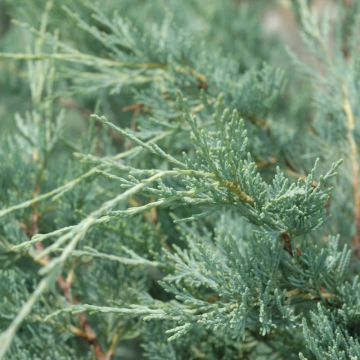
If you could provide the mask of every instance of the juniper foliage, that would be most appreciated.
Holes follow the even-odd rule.
[[[206,1],[176,1],[108,0],[100,4],[85,1],[3,0],[0,4],[0,113],[1,117],[0,176],[0,358],[9,359],[301,359],[360,359],[359,267],[360,229],[359,156],[360,73],[359,58],[360,3],[356,1],[329,1],[325,16],[316,11],[316,1]],[[287,26],[273,33],[267,19],[285,13],[294,39],[286,40]]]

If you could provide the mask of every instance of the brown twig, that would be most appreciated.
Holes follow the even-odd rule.
[[[110,360],[112,359],[114,355],[118,344],[120,340],[120,336],[117,334],[113,337],[111,345],[107,352],[105,356],[105,360]]]
[[[353,189],[354,207],[355,229],[355,234],[352,240],[352,245],[355,255],[360,258],[360,205],[359,182],[359,173],[358,154],[358,150],[354,135],[355,125],[355,119],[349,97],[348,89],[344,84],[342,90],[343,94],[343,110],[347,120],[347,135],[348,141],[350,148],[350,158],[352,170],[353,180]]]
[[[93,113],[86,108],[82,106],[78,103],[72,99],[65,98],[61,97],[62,98],[59,98],[59,106],[67,109],[74,110],[81,114],[83,117],[88,118]]]
[[[71,326],[69,329],[73,334],[84,339],[86,342],[94,348],[96,359],[101,360],[110,360],[111,358],[107,357],[99,342],[97,335],[90,324],[86,315],[84,314],[79,314],[79,318],[80,324],[81,329]],[[73,305],[77,305],[80,303],[76,297],[72,295],[71,291],[74,277],[74,272],[71,270],[66,278],[62,275],[59,276],[57,280],[57,285],[62,291],[67,301]],[[48,256],[42,259],[42,265],[44,266],[48,265],[50,261],[50,257]],[[39,252],[43,250],[44,246],[40,243],[36,243],[36,247]]]
[[[283,242],[284,248],[290,255],[292,258],[294,255],[294,250],[292,246],[290,233],[287,232],[285,232],[281,234],[281,238]],[[302,256],[302,252],[300,248],[296,248],[296,255],[298,256]]]
[[[144,109],[145,107],[145,105],[141,103],[136,103],[134,104],[133,104],[126,106],[121,109],[122,112],[131,112],[138,113]]]
[[[293,251],[291,241],[290,235],[286,232],[282,234],[281,233],[281,237],[283,241],[284,247],[285,250],[289,253],[292,258],[293,256]]]
[[[98,338],[95,332],[89,323],[87,318],[85,314],[80,314],[79,317],[81,329],[71,326],[69,329],[73,334],[84,339],[89,345],[93,346],[96,355],[96,359],[101,360],[111,360],[111,357],[107,356],[103,350],[98,340]],[[73,271],[70,271],[67,277],[60,275],[57,279],[57,283],[58,287],[62,290],[65,297],[67,301],[73,305],[79,304],[77,298],[72,296],[71,288],[73,283],[74,273]],[[34,236],[38,232],[32,233],[33,229],[39,229],[38,224],[34,222],[29,230],[26,226],[22,226],[26,234]],[[46,266],[50,263],[50,258],[47,256],[41,260],[41,265]],[[36,248],[40,253],[44,248],[43,243],[36,243]],[[38,217],[33,216],[34,221],[37,221]]]
[[[328,302],[329,301],[337,301],[338,299],[336,295],[328,292],[325,288],[321,288],[320,292],[318,294],[312,293],[308,293],[304,292],[299,289],[295,289],[287,291],[285,296],[289,299],[300,299],[308,301],[316,301],[320,300]]]
[[[132,112],[131,119],[131,128],[134,132],[136,130],[137,126],[137,119],[139,115],[144,108],[144,104],[138,103],[124,107],[122,110],[124,112]],[[127,147],[128,151],[132,146],[132,143],[130,143]]]
[[[237,195],[240,201],[254,207],[255,206],[255,202],[254,199],[244,192],[237,183],[231,181],[225,180],[221,180],[220,183],[220,185],[226,188],[233,193]]]

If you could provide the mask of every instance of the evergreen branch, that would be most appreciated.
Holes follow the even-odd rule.
[[[140,315],[144,315],[150,319],[150,317],[165,317],[166,313],[162,310],[158,309],[151,309],[146,306],[137,305],[133,305],[129,308],[125,308],[105,306],[101,306],[86,304],[81,304],[79,305],[73,305],[66,308],[61,309],[47,316],[43,321],[47,321],[63,313],[69,313],[76,314],[85,312],[94,313],[104,313],[123,314],[133,316],[135,317]]]
[[[76,257],[81,257],[85,256],[87,257],[96,258],[113,261],[121,263],[127,265],[135,265],[133,266],[140,265],[153,266],[155,267],[159,265],[158,262],[148,260],[138,255],[134,252],[130,250],[123,246],[123,250],[132,256],[128,258],[99,252],[95,249],[89,248],[85,248],[85,250],[74,250],[71,254],[71,256]],[[62,252],[64,249],[59,249],[58,251]]]
[[[53,251],[59,249],[62,244],[70,240],[68,244],[62,251],[61,255],[51,260],[46,266],[41,269],[40,273],[45,275],[32,295],[26,303],[22,306],[20,311],[7,330],[0,334],[1,343],[0,348],[0,360],[8,349],[17,330],[25,318],[30,312],[32,308],[41,295],[43,295],[52,282],[55,274],[59,273],[65,262],[75,249],[78,243],[82,240],[89,230],[96,222],[100,218],[110,212],[117,204],[126,200],[154,182],[164,177],[184,175],[190,176],[213,177],[213,175],[208,173],[191,170],[169,170],[167,171],[160,171],[154,175],[138,184],[121,194],[103,204],[100,209],[96,210],[65,234],[60,236],[57,240],[51,247]],[[47,248],[36,257],[40,258],[48,255]]]
[[[47,193],[42,194],[22,203],[15,205],[0,211],[0,218],[13,212],[19,210],[23,209],[50,198],[53,198],[54,201],[58,199],[62,196],[67,192],[71,190],[77,185],[86,179],[97,173],[101,169],[101,165],[98,167],[92,168],[87,172],[74,179],[59,187],[54,189]],[[114,160],[119,160],[126,157],[136,154],[145,147],[139,146],[123,152],[113,157]],[[171,131],[167,131],[156,136],[144,144],[151,144],[167,136],[173,132]],[[61,229],[58,231],[62,231]]]
[[[40,195],[22,203],[7,208],[0,211],[0,218],[11,213],[12,212],[26,208],[47,199],[57,196],[62,195],[66,192],[74,188],[78,184],[89,177],[96,173],[96,169],[93,168],[86,173],[82,175],[77,178],[72,180],[61,186],[47,193]]]
[[[48,288],[51,283],[50,277],[45,277],[47,278],[42,279],[38,285],[35,290],[27,300],[22,306],[19,312],[16,316],[12,321],[10,326],[4,331],[0,335],[0,359],[3,359],[11,344],[15,336],[18,329],[24,320],[29,314],[35,304],[38,300]]]
[[[160,64],[137,63],[129,62],[122,62],[99,57],[78,52],[74,53],[39,53],[35,54],[25,53],[0,53],[0,59],[2,59],[32,61],[54,60],[91,65],[102,66],[110,68],[123,68],[134,69],[147,70],[158,69],[160,70],[164,68],[164,66]]]
[[[143,147],[153,153],[169,161],[169,162],[181,167],[185,167],[185,164],[184,164],[170,155],[165,153],[158,145],[154,144],[149,144],[145,142],[144,142],[132,134],[128,131],[121,128],[108,121],[105,117],[101,117],[95,114],[91,117],[108,126],[122,135],[128,138],[134,142],[138,145]]]

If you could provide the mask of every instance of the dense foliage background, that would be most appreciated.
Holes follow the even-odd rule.
[[[20,359],[360,359],[360,286],[359,282],[360,232],[359,155],[360,77],[359,47],[360,1],[183,0],[105,0],[98,4],[92,1],[0,0],[0,358]]]

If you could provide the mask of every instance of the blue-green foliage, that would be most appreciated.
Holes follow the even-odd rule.
[[[176,1],[108,0],[98,4],[86,1],[5,0],[0,5],[0,118],[0,226],[0,359],[152,359],[156,360],[199,359],[360,359],[359,264],[357,244],[360,218],[358,153],[359,133],[359,5],[328,1],[335,16],[317,16],[309,1],[206,1]],[[293,18],[292,50],[284,42],[286,29],[273,31],[270,19],[284,13]]]

